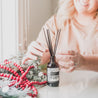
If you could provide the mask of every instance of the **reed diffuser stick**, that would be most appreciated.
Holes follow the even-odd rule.
[[[51,50],[49,41],[47,36],[45,32],[45,29],[43,29],[46,41],[49,51],[50,51],[50,55],[52,56],[52,51]]]
[[[47,84],[52,87],[56,87],[59,86],[59,68],[58,64],[57,64],[55,59],[55,55],[57,48],[60,34],[61,30],[57,30],[57,35],[56,36],[54,50],[53,50],[51,38],[49,29],[45,30],[47,31],[46,34],[44,29],[44,33],[47,45],[51,56],[50,57],[50,61],[47,65]],[[46,35],[47,33],[47,37]]]
[[[49,29],[47,29],[47,33],[49,45],[51,52],[51,57],[53,55],[53,51],[51,39],[50,33]]]
[[[56,40],[55,41],[54,52],[54,56],[55,56],[58,44],[60,34],[61,30],[62,29],[58,30],[57,31]]]

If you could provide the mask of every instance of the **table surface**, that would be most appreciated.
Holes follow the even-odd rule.
[[[71,73],[66,73],[63,71],[61,71],[60,74],[60,83],[59,87],[52,87],[46,86],[39,89],[38,92],[39,98],[98,98],[98,74],[97,72],[85,71],[75,71]]]

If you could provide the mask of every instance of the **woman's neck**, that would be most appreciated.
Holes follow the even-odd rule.
[[[95,13],[91,14],[87,14],[77,13],[76,15],[77,21],[81,24],[85,26],[89,25],[89,24],[94,22],[94,17]]]

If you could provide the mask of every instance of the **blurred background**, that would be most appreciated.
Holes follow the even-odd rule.
[[[43,25],[55,12],[57,8],[57,0],[30,0],[30,11],[29,9],[30,13],[29,19],[30,17],[29,23],[30,21],[29,25],[29,29],[28,40],[28,45],[31,41],[32,40],[34,39],[34,41],[37,36],[40,30]]]
[[[28,46],[32,41],[36,40],[37,37],[41,29],[41,28],[44,24],[56,11],[58,7],[58,0],[0,0],[0,61],[5,60],[3,59],[8,58],[12,56],[17,54],[18,53],[25,53]]]

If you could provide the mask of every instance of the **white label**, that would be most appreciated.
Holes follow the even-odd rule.
[[[48,79],[48,82],[54,82],[59,81],[59,68],[47,68],[47,73],[48,77],[47,75]]]

